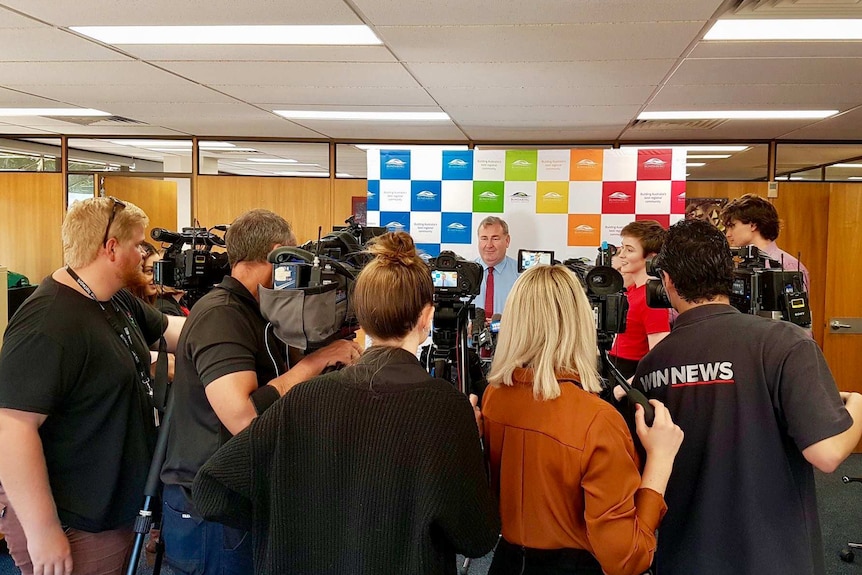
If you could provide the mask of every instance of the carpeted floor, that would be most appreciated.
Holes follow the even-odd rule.
[[[817,472],[818,499],[822,526],[827,575],[862,575],[862,551],[858,552],[856,563],[843,563],[838,556],[849,540],[862,543],[862,483],[844,484],[841,479],[844,475],[855,477],[862,477],[862,453],[851,456],[835,473],[828,475]],[[490,555],[473,561],[469,569],[469,575],[486,575],[490,562]],[[1,555],[0,560],[0,575],[15,575],[20,573],[8,555]],[[139,575],[149,575],[153,572],[143,559],[138,571]],[[164,567],[161,572],[166,575],[174,575],[170,568]]]

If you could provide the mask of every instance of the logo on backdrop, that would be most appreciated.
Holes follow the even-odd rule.
[[[439,179],[434,181],[411,181],[411,203],[410,207],[411,211],[432,212],[440,212],[442,208],[442,183]]]
[[[445,244],[472,244],[472,239],[471,229],[472,223],[472,213],[448,213],[444,212],[442,215],[442,223],[441,242]]]
[[[404,179],[409,180],[411,176],[410,150],[394,150],[392,151],[381,151],[380,156],[380,175],[381,179]]]
[[[473,167],[474,161],[473,150],[444,150],[442,153],[442,180],[473,180]]]
[[[638,157],[637,180],[671,180],[672,156],[672,149],[651,149],[649,150],[638,150]]]
[[[624,181],[622,182],[603,182],[602,195],[602,213],[609,214],[635,214],[636,186],[636,182],[630,181]]]

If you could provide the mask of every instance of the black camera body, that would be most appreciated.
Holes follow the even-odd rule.
[[[647,275],[651,276],[646,283],[645,299],[647,307],[656,308],[672,308],[667,292],[661,280],[661,270],[655,263],[655,257],[650,257],[645,260],[645,267]]]
[[[811,317],[807,293],[805,289],[803,275],[800,270],[791,271],[783,268],[782,263],[770,258],[753,245],[730,249],[737,264],[734,270],[730,299],[731,304],[742,312],[791,322],[802,327],[811,327]]]
[[[453,300],[463,298],[472,298],[479,294],[484,271],[481,265],[464,259],[450,251],[442,251],[436,258],[432,258],[428,261],[435,292],[435,300]]]
[[[625,292],[623,276],[618,271],[608,265],[599,265],[593,266],[581,259],[570,259],[565,261],[564,265],[574,272],[583,286],[593,311],[596,330],[600,334],[613,334],[625,332],[628,302]],[[600,255],[598,261],[611,260]]]
[[[153,265],[154,280],[156,284],[175,288],[186,292],[189,302],[193,303],[230,273],[230,266],[227,253],[212,251],[212,247],[225,247],[224,238],[215,234],[210,230],[215,229],[223,232],[227,230],[227,226],[217,226],[209,230],[201,227],[187,227],[178,232],[169,231],[162,228],[154,228],[151,232],[151,238],[169,246],[165,248],[163,258]]]

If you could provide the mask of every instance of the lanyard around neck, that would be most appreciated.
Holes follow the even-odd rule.
[[[104,313],[109,324],[126,346],[131,354],[137,370],[139,380],[146,389],[148,396],[153,397],[153,389],[148,367],[142,360],[134,348],[131,331],[128,324],[120,326],[117,321],[117,316],[124,317],[129,317],[119,307],[112,297],[110,300],[115,313],[113,315],[96,296],[92,290],[77,273],[68,266],[64,269],[78,284],[91,299],[96,302]],[[133,318],[127,318],[134,323]]]

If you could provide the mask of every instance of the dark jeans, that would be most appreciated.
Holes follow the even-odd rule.
[[[163,493],[163,511],[161,537],[165,544],[165,559],[175,572],[187,575],[253,575],[251,533],[215,523],[203,520],[196,511],[182,487],[175,485],[165,485]]]
[[[581,549],[554,549],[550,550],[527,548],[511,544],[501,537],[496,547],[488,575],[602,575],[602,570],[600,564],[588,551]]]

